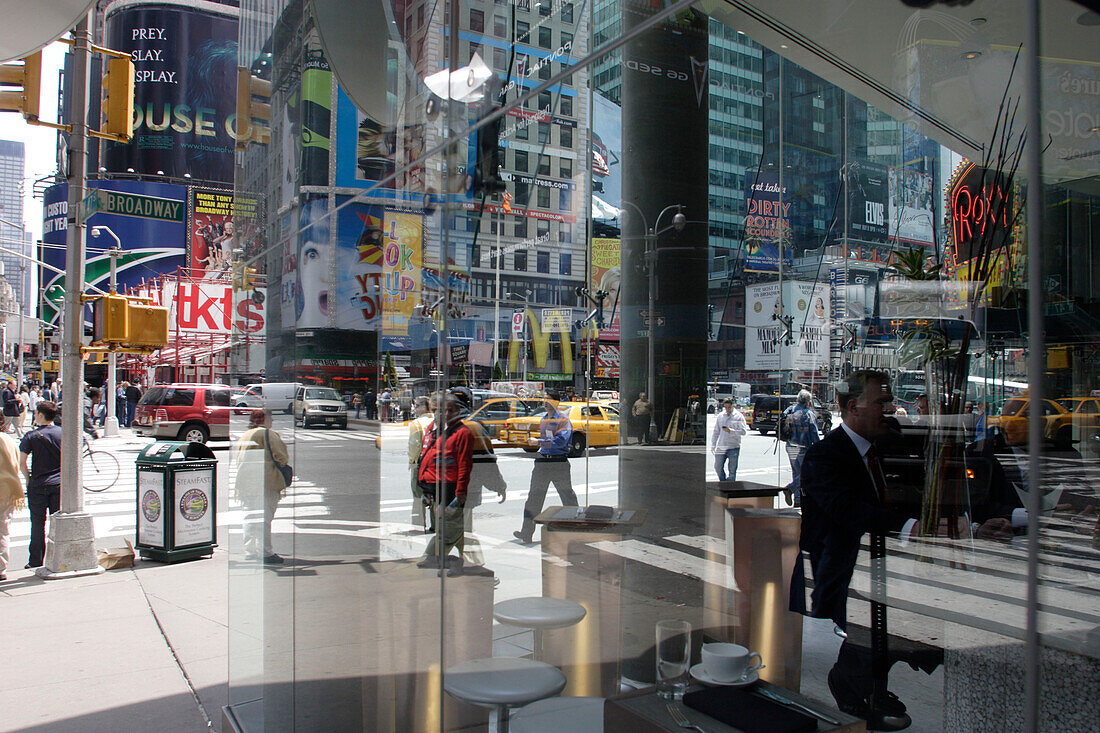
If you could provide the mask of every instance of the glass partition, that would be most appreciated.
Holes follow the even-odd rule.
[[[1068,25],[1042,37],[1065,48],[1042,62],[1042,179],[1026,159],[1029,61],[1026,3],[953,5],[709,2],[288,2],[242,3],[235,194],[263,212],[235,224],[258,229],[233,255],[238,314],[262,306],[266,331],[231,352],[235,382],[263,381],[264,408],[243,416],[231,464],[230,690],[226,721],[241,730],[410,731],[542,729],[579,719],[614,730],[673,723],[652,685],[681,671],[690,691],[741,685],[759,700],[797,702],[842,725],[868,719],[876,730],[982,730],[995,709],[1004,728],[1085,729],[1093,687],[1064,682],[1096,678],[1095,519],[1090,472],[1100,452],[1094,349],[1095,119],[1087,70],[1096,64],[1093,16],[1071,1],[1041,4]],[[689,671],[659,664],[655,627],[665,619],[691,623]],[[761,654],[763,669],[730,674],[732,644]],[[700,725],[718,727],[689,698],[671,703]],[[1041,291],[1041,336],[1027,303]],[[1041,197],[1041,221],[1028,212],[1029,195]],[[288,487],[275,465],[293,466]]]

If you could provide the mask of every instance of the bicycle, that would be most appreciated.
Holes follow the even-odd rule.
[[[95,493],[100,493],[114,486],[120,476],[120,465],[116,456],[106,451],[93,450],[88,442],[84,442],[82,453],[82,476],[85,490]]]

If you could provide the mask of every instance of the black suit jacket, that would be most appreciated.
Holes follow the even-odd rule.
[[[867,532],[899,532],[907,520],[907,516],[884,508],[875,490],[869,473],[855,444],[842,428],[837,428],[807,450],[801,469],[801,497],[802,517],[799,561],[795,566],[791,583],[790,610],[820,618],[830,618],[843,629],[846,624],[846,600],[862,537]],[[805,574],[804,559],[808,554],[814,581],[810,610],[805,605]]]

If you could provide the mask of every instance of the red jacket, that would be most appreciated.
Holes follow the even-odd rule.
[[[436,424],[432,424],[425,433],[417,477],[420,483],[435,484],[441,479],[444,483],[455,485],[455,494],[463,503],[466,496],[473,464],[474,435],[460,420],[446,427],[442,436],[436,436]],[[438,476],[439,453],[442,449],[443,455],[442,463],[443,477]]]

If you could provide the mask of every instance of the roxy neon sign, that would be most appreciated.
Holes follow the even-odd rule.
[[[1010,217],[1013,207],[1011,182],[1006,188],[994,179],[993,173],[987,171],[983,177],[981,169],[972,166],[961,176],[951,192],[950,205],[956,263],[970,260],[979,242],[986,239],[988,227],[992,250],[1003,246],[1010,233]]]

